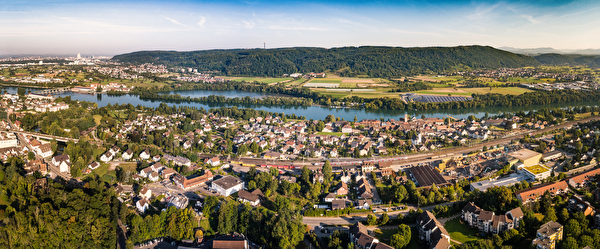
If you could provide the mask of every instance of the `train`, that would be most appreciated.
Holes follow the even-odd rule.
[[[407,159],[409,157],[404,157],[382,158],[381,159],[352,161],[344,161],[330,162],[331,166],[355,165],[361,165],[365,163],[376,163],[392,161],[403,160]],[[258,164],[245,163],[241,161],[230,161],[234,164],[238,164],[245,167],[258,167],[267,168],[288,169],[302,169],[303,166],[281,165]],[[314,166],[323,166],[325,162],[319,162],[317,163],[313,163]]]
[[[332,162],[329,163],[333,166],[352,165],[361,165],[365,163],[376,163],[392,161],[403,160],[405,160],[409,158],[405,156],[406,157],[401,157],[385,158],[370,160],[356,161],[352,161]],[[317,163],[312,164],[318,166],[323,166],[325,162],[321,162]]]

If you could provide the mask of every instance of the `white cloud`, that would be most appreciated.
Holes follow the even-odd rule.
[[[522,15],[520,16],[526,19],[533,24],[537,24],[541,23],[541,21],[534,19],[533,16],[529,15]]]
[[[206,23],[206,18],[203,16],[199,17],[201,18],[199,22],[198,20],[198,26],[204,27],[205,21]]]
[[[276,30],[297,30],[316,31],[327,31],[327,29],[315,27],[299,27],[289,26],[275,25],[271,25],[266,27],[267,29]]]
[[[500,6],[501,3],[498,3],[493,5],[487,6],[480,6],[475,9],[475,13],[468,16],[469,19],[474,20],[486,18],[490,13]]]
[[[242,20],[243,24],[244,22],[244,27],[249,28],[247,29],[252,29],[254,27],[255,23],[252,21],[248,21]]]
[[[193,28],[189,26],[181,23],[176,20],[165,16],[160,16],[171,22],[178,25],[190,28]]]

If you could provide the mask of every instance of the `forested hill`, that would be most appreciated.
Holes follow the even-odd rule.
[[[538,55],[534,57],[537,61],[545,65],[570,66],[587,66],[596,68],[600,67],[600,55],[567,55],[552,53],[544,54]]]
[[[277,76],[298,72],[304,73],[311,72],[334,72],[343,76],[367,75],[371,77],[394,77],[426,73],[439,73],[456,69],[468,68],[472,69],[533,66],[540,64],[533,57],[516,54],[486,46],[460,46],[452,47],[401,48],[397,47],[348,47],[327,49],[323,48],[305,48],[252,49],[212,50],[183,52],[169,51],[142,51],[114,56],[112,60],[128,63],[150,63],[197,68],[201,71],[211,71],[221,75],[242,76]]]

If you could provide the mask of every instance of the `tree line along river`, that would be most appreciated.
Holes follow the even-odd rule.
[[[365,119],[377,119],[381,118],[398,120],[406,114],[420,118],[421,116],[443,118],[449,116],[456,118],[466,118],[471,115],[479,118],[483,116],[487,113],[491,116],[503,113],[512,113],[522,111],[526,112],[546,108],[562,108],[586,106],[597,106],[599,103],[594,101],[541,105],[499,107],[474,108],[464,109],[440,109],[411,111],[403,110],[369,109],[332,108],[317,106],[269,106],[218,104],[209,104],[193,102],[186,102],[174,103],[167,101],[162,101],[142,100],[137,96],[128,95],[114,96],[109,96],[106,94],[87,94],[68,92],[64,92],[59,94],[54,94],[55,97],[60,97],[71,96],[72,99],[97,103],[99,107],[105,106],[109,104],[125,104],[140,105],[148,107],[157,107],[163,102],[173,106],[192,106],[206,109],[222,107],[237,106],[240,108],[251,108],[259,110],[289,114],[296,114],[296,116],[303,116],[309,119],[323,119],[329,114],[348,120],[353,120],[356,115],[358,120]],[[280,94],[275,94],[256,92],[239,91],[235,90],[229,91],[194,90],[163,93],[161,94],[178,94],[185,97],[203,97],[213,95],[217,95],[224,96],[229,98],[242,97],[260,98],[272,96],[279,97],[287,97]],[[7,86],[2,88],[12,94],[16,94],[18,87]],[[40,89],[23,87],[27,90],[36,91]]]

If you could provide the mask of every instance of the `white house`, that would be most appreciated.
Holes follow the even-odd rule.
[[[368,199],[360,199],[362,200],[358,200],[357,205],[355,208],[358,209],[369,209],[372,204],[372,201]]]
[[[221,161],[219,157],[214,157],[206,159],[205,163],[210,165],[213,166],[217,166],[221,164]]]
[[[216,191],[221,195],[224,196],[228,196],[232,194],[237,192],[243,188],[244,182],[239,179],[235,177],[231,176],[226,176],[222,178],[214,181],[213,181],[211,185],[211,188]]]
[[[324,197],[323,200],[325,202],[332,202],[332,201],[337,199],[335,194],[334,193],[330,193]]]
[[[260,197],[262,196],[262,192],[258,188],[252,192],[249,192],[245,190],[240,190],[238,193],[238,200],[243,203],[248,202],[246,203],[250,203],[253,207],[259,205],[260,201]]]
[[[52,162],[55,166],[59,167],[60,172],[69,172],[71,163],[70,164],[70,159],[69,155],[64,154],[66,155],[61,155],[53,157]]]
[[[45,158],[48,157],[52,156],[53,153],[52,148],[50,143],[46,143],[48,144],[43,144],[35,149],[38,155]]]
[[[136,202],[136,208],[137,208],[139,212],[144,213],[149,207],[148,201],[145,199],[141,199]]]
[[[155,182],[159,180],[159,174],[157,172],[153,171],[153,173],[152,171],[148,177],[149,180]]]
[[[141,151],[139,158],[140,156],[140,159],[144,160],[148,160],[150,157],[150,153],[149,149],[144,150],[142,153]]]
[[[113,158],[113,153],[111,151],[107,151],[107,152],[103,154],[100,158],[101,161],[106,162],[111,161]]]
[[[92,170],[97,169],[100,165],[98,162],[94,161],[87,166]]]
[[[130,149],[129,149],[122,154],[122,159],[126,161],[131,159],[133,156],[133,151]]]
[[[145,199],[150,199],[152,194],[150,189],[145,186],[144,186],[139,193],[140,197],[143,197]]]

